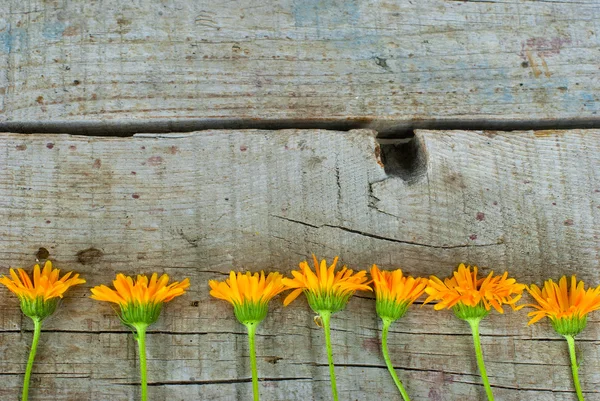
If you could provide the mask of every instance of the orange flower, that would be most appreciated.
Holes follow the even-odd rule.
[[[211,289],[210,294],[216,298],[226,300],[234,306],[234,311],[239,321],[244,324],[251,322],[260,322],[265,318],[268,310],[268,304],[272,298],[286,289],[282,282],[282,275],[277,272],[269,273],[266,277],[263,271],[256,273],[246,272],[245,274],[238,272],[236,276],[235,272],[231,271],[229,278],[224,282],[213,280],[208,281]]]
[[[477,279],[478,266],[473,266],[473,273],[470,266],[466,267],[460,263],[458,270],[454,272],[453,276],[442,281],[435,276],[431,276],[425,292],[430,296],[425,300],[425,304],[434,300],[440,301],[434,306],[436,310],[452,308],[457,317],[468,322],[471,327],[477,361],[488,400],[494,401],[493,394],[486,371],[481,347],[479,329],[480,321],[487,316],[493,307],[500,313],[504,313],[502,305],[507,303],[515,310],[521,308],[515,306],[526,286],[522,284],[517,283],[515,279],[509,278],[507,271],[501,276],[494,276],[492,271],[486,278]]]
[[[244,273],[231,271],[228,279],[223,282],[209,280],[210,293],[213,297],[227,301],[233,305],[235,315],[239,322],[245,325],[248,330],[254,399],[258,400],[259,392],[255,342],[255,334],[259,323],[264,320],[268,312],[268,305],[271,299],[283,291],[285,287],[282,283],[282,275],[277,272],[269,273],[266,277],[263,271],[253,274],[249,272]]]
[[[550,280],[545,281],[543,288],[541,289],[535,285],[531,285],[528,291],[538,304],[529,304],[524,306],[532,307],[538,310],[531,312],[527,315],[533,317],[528,324],[529,326],[545,317],[550,318],[553,322],[563,319],[585,319],[588,313],[600,309],[600,287],[584,289],[584,281],[577,282],[575,274],[571,278],[570,290],[567,281],[567,277],[563,275],[558,284]]]
[[[213,297],[225,300],[233,305],[235,315],[239,322],[245,325],[248,331],[254,400],[259,400],[259,390],[255,343],[255,336],[258,324],[266,317],[268,310],[268,304],[273,297],[284,291],[285,287],[282,283],[282,275],[276,272],[270,273],[266,277],[263,271],[253,274],[249,272],[244,273],[231,271],[228,279],[223,282],[209,280],[210,293]]]
[[[42,270],[37,263],[33,269],[33,281],[23,269],[17,268],[18,274],[11,267],[10,271],[11,279],[5,276],[0,277],[0,283],[4,285],[11,291],[17,295],[20,301],[20,306],[23,313],[32,319],[34,326],[33,338],[24,378],[21,400],[27,401],[31,374],[36,354],[42,326],[44,319],[53,314],[58,306],[59,301],[70,287],[87,282],[83,279],[80,279],[78,274],[67,273],[59,279],[60,269],[53,269],[51,261],[46,261]]]
[[[17,268],[18,274],[11,267],[10,272],[12,280],[5,276],[0,277],[0,283],[4,285],[21,299],[34,300],[40,296],[45,301],[54,298],[62,298],[64,294],[70,287],[87,282],[84,279],[80,279],[78,274],[74,274],[71,278],[72,272],[67,273],[63,277],[59,279],[60,269],[53,269],[51,261],[46,261],[43,270],[41,270],[39,264],[35,265],[33,271],[33,282],[23,269]]]
[[[137,275],[137,280],[119,273],[113,283],[115,290],[103,285],[97,286],[91,289],[91,299],[115,303],[120,306],[120,313],[118,313],[121,322],[136,332],[135,339],[138,343],[140,363],[141,389],[141,401],[147,401],[146,344],[146,329],[158,320],[164,303],[169,301],[178,296],[183,295],[190,284],[187,278],[180,282],[174,282],[168,285],[169,277],[165,273],[159,278],[157,273],[153,273],[150,279],[144,275]]]
[[[325,260],[322,260],[320,264],[313,253],[313,259],[316,275],[311,269],[306,261],[299,263],[300,271],[292,271],[293,279],[285,278],[282,281],[285,286],[290,289],[295,289],[284,299],[284,305],[287,306],[303,292],[305,292],[310,306],[315,312],[324,311],[336,312],[344,308],[350,298],[356,290],[370,291],[372,290],[367,283],[366,271],[360,271],[355,274],[344,266],[338,272],[334,274],[335,269],[338,259],[337,255],[334,260],[329,269]]]
[[[213,280],[208,281],[211,288],[210,294],[214,297],[225,300],[235,306],[247,302],[257,303],[264,302],[268,302],[274,297],[286,289],[281,282],[282,276],[279,272],[269,273],[266,279],[264,272],[256,273],[246,272],[245,274],[238,272],[237,275],[231,270],[229,278],[224,282]]]
[[[375,290],[377,301],[391,302],[400,305],[409,305],[413,303],[423,294],[428,283],[427,278],[414,278],[410,276],[404,276],[402,270],[398,269],[393,271],[382,271],[374,264],[371,269],[371,275],[373,279],[373,286]]]
[[[493,306],[499,313],[503,313],[502,304],[508,304],[515,310],[522,308],[515,306],[526,286],[518,283],[512,278],[508,279],[508,271],[501,276],[494,276],[492,271],[486,278],[477,279],[477,266],[473,266],[473,273],[470,266],[466,267],[460,263],[458,270],[454,272],[453,277],[445,279],[443,283],[438,277],[431,276],[427,287],[425,291],[429,296],[424,303],[436,300],[440,301],[433,307],[437,310],[459,306],[473,307],[482,306],[489,312]]]
[[[161,312],[163,303],[168,302],[178,296],[183,295],[190,284],[187,278],[181,282],[174,282],[168,286],[169,277],[164,273],[159,279],[157,273],[153,273],[150,280],[144,275],[138,275],[135,283],[133,278],[118,273],[113,283],[115,290],[103,285],[97,286],[91,289],[92,294],[91,298],[96,300],[116,303],[121,307],[119,316],[124,324],[135,328],[139,331],[156,322]]]
[[[183,295],[190,284],[187,278],[181,282],[177,282],[167,285],[169,278],[165,273],[159,279],[157,273],[153,273],[150,280],[144,275],[138,275],[136,282],[130,277],[118,273],[113,283],[116,291],[104,285],[97,286],[91,289],[92,294],[91,298],[96,300],[116,303],[122,306],[134,303],[141,304],[154,304],[167,302],[178,296]]]
[[[360,271],[355,274],[344,266],[335,274],[335,269],[338,259],[336,255],[331,266],[327,267],[326,260],[322,260],[320,264],[313,253],[313,259],[316,275],[305,261],[299,263],[300,271],[292,271],[293,279],[285,278],[281,281],[288,289],[295,289],[283,300],[286,307],[304,291],[310,307],[316,312],[324,330],[328,358],[333,400],[338,401],[336,381],[330,335],[330,322],[331,314],[343,310],[356,290],[372,290],[367,283],[366,271]]]
[[[371,275],[373,279],[373,284],[376,296],[376,310],[378,315],[382,320],[383,324],[381,345],[384,358],[389,371],[404,400],[408,401],[409,397],[407,392],[395,371],[389,355],[387,343],[387,338],[390,325],[395,321],[401,318],[406,312],[409,306],[424,293],[428,280],[423,278],[404,277],[401,268],[393,271],[382,271],[374,264],[371,269]]]
[[[571,278],[571,283],[569,288],[566,276],[562,276],[558,284],[550,280],[545,281],[542,289],[533,284],[527,290],[538,304],[524,305],[538,310],[531,312],[527,316],[533,316],[528,325],[532,324],[545,317],[549,318],[555,331],[567,340],[570,357],[573,380],[578,400],[584,400],[578,373],[579,365],[577,359],[575,341],[574,337],[582,332],[587,324],[587,314],[600,308],[600,287],[585,289],[583,281],[577,282],[575,274]]]

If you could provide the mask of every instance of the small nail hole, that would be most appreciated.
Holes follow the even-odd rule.
[[[37,252],[36,254],[36,258],[39,260],[44,260],[48,259],[50,253],[49,252],[46,248],[42,247],[40,247]]]

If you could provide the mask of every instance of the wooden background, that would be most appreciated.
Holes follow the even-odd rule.
[[[414,150],[422,161],[403,177],[385,174],[374,132],[363,130],[346,132],[289,130],[285,131],[214,131],[168,135],[138,135],[132,138],[100,138],[76,136],[4,134],[2,144],[0,183],[2,207],[1,265],[30,265],[40,246],[47,247],[59,268],[78,270],[89,282],[66,296],[60,313],[47,322],[35,371],[33,396],[39,399],[76,400],[134,400],[138,391],[135,343],[108,305],[88,299],[89,287],[109,281],[116,272],[167,272],[175,278],[191,277],[191,292],[169,304],[149,337],[149,370],[153,400],[249,399],[251,391],[245,332],[225,302],[208,298],[208,279],[222,279],[231,268],[289,271],[312,252],[330,259],[338,254],[352,268],[367,269],[373,262],[385,268],[400,267],[415,275],[449,275],[461,260],[501,271],[507,269],[522,282],[529,283],[573,273],[590,282],[599,283],[600,131],[472,132],[417,131]],[[445,312],[416,307],[394,327],[389,341],[393,359],[415,400],[477,400],[483,397],[467,325]],[[491,381],[499,400],[573,400],[566,345],[546,322],[527,328],[525,311],[490,316],[482,325],[483,341]],[[312,321],[313,315],[303,298],[284,310],[278,299],[258,332],[259,362],[263,400],[329,400],[328,372],[322,332]],[[333,319],[333,339],[342,400],[399,399],[380,355],[378,321],[370,294],[361,294]],[[2,399],[14,399],[19,392],[32,326],[20,313],[15,297],[2,289],[1,340],[3,385],[0,391]],[[582,351],[582,382],[591,400],[598,396],[600,323],[592,316],[588,329],[577,339]]]
[[[202,0],[3,0],[0,4],[0,126],[6,130],[107,133],[111,132],[193,130],[208,127],[287,126],[291,128],[367,126],[391,133],[413,127],[468,128],[474,126],[521,127],[525,124],[533,128],[597,124],[599,107],[600,3],[596,0],[494,0],[476,1],[436,0],[247,0],[210,2]]]
[[[192,280],[191,292],[169,304],[148,338],[150,394],[152,400],[248,400],[251,396],[247,338],[227,303],[209,298],[207,280],[224,278],[229,269],[292,270],[312,252],[329,259],[337,255],[354,269],[401,267],[415,275],[449,275],[461,261],[500,271],[507,269],[525,284],[574,273],[593,284],[600,284],[600,130],[575,128],[600,127],[599,1],[309,0],[204,2],[187,0],[8,0],[0,3],[0,131],[0,223],[0,269],[31,266],[40,247],[47,248],[57,267],[80,272],[89,282],[69,293],[58,313],[46,322],[33,377],[31,400],[115,401],[139,399],[137,353],[131,334],[122,326],[109,305],[89,300],[89,287],[110,281],[116,273],[161,272]],[[389,341],[392,358],[414,401],[475,401],[484,399],[467,325],[446,312],[417,307],[392,327]],[[484,353],[497,400],[574,401],[566,345],[546,322],[527,328],[526,311],[490,316],[482,325]],[[257,338],[262,400],[330,400],[330,391],[323,336],[303,298],[284,309],[276,298]],[[379,352],[379,326],[371,294],[360,293],[331,321],[341,400],[400,400]],[[33,325],[21,315],[16,298],[2,288],[0,292],[0,400],[18,400]],[[600,400],[600,319],[593,314],[578,341],[582,358],[581,377],[587,400]],[[425,128],[408,141],[379,141],[376,137],[408,137],[412,128]]]

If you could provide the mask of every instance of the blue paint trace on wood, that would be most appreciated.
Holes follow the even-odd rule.
[[[17,50],[21,48],[26,41],[28,34],[27,30],[23,28],[12,28],[9,24],[6,29],[0,33],[0,52],[9,54],[15,49]]]
[[[47,39],[53,41],[60,40],[62,37],[65,30],[67,26],[64,22],[58,21],[53,22],[46,22],[42,32],[42,36]]]

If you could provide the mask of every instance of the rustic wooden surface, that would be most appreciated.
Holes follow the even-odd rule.
[[[556,126],[598,124],[599,110],[600,3],[596,0],[566,1],[559,0],[477,1],[433,0],[288,0],[276,1],[250,0],[211,2],[193,0],[100,0],[7,0],[0,2],[0,130],[31,130],[115,132],[147,130],[157,131],[223,127],[278,126],[357,126],[377,128],[381,131],[434,125],[461,128],[473,126]]]
[[[449,275],[460,261],[509,271],[525,284],[572,273],[592,283],[599,284],[600,186],[600,131],[474,132],[416,132],[412,168],[394,168],[393,152],[385,148],[387,175],[372,131],[363,130],[347,132],[286,130],[282,131],[210,131],[179,135],[141,135],[131,138],[101,138],[61,135],[0,135],[0,269],[5,273],[9,266],[30,266],[40,246],[48,249],[57,267],[80,272],[89,281],[67,295],[58,314],[46,322],[34,371],[31,400],[134,400],[139,397],[136,348],[132,336],[119,322],[109,305],[88,299],[89,287],[110,281],[115,273],[167,272],[177,279],[191,277],[191,292],[169,304],[147,340],[151,400],[248,400],[251,395],[247,344],[243,326],[235,321],[229,304],[209,298],[207,280],[224,278],[229,269],[259,269],[289,271],[312,252],[328,258],[338,255],[353,268],[366,269],[374,262],[385,268],[400,267],[415,275]],[[389,341],[392,359],[414,400],[482,400],[483,396],[467,326],[448,313],[415,306],[405,318],[393,326]],[[545,322],[528,328],[525,311],[490,316],[481,326],[489,376],[498,400],[574,401],[565,342]],[[280,298],[273,301],[270,314],[257,333],[262,400],[328,400],[330,392],[322,331],[316,326],[304,298],[283,309]],[[379,328],[371,295],[359,294],[331,322],[340,393],[343,400],[400,400],[379,352]],[[2,287],[0,322],[0,399],[17,400],[32,333],[32,324],[21,315],[16,298]],[[578,340],[582,355],[581,378],[588,400],[600,399],[600,319],[595,314]]]

